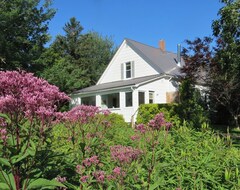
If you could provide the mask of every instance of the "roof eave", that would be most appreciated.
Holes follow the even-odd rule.
[[[133,85],[121,86],[122,87],[108,88],[100,90],[95,90],[91,91],[81,92],[72,93],[71,95],[82,95],[95,93],[99,92],[103,92],[110,91],[111,89],[111,91],[123,89],[128,88],[134,87],[135,85],[134,83]]]

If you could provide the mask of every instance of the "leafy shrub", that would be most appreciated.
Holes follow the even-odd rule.
[[[125,138],[121,144],[110,145],[109,148],[103,149],[100,143],[96,145],[97,149],[104,151],[101,155],[96,150],[96,154],[89,155],[80,161],[76,168],[79,181],[77,186],[66,183],[65,184],[73,189],[81,188],[86,189],[103,189],[107,188],[112,189],[189,189],[193,188],[198,189],[240,189],[239,183],[240,177],[238,171],[240,168],[240,150],[234,147],[229,143],[230,139],[224,140],[209,130],[199,131],[184,125],[176,128],[170,123],[165,120],[163,113],[159,113],[146,124],[139,124],[136,127],[132,136],[125,135],[132,140],[131,145],[124,145]],[[111,139],[106,138],[103,142],[107,142]]]
[[[206,102],[203,101],[203,98],[199,90],[193,86],[193,85],[189,79],[184,79],[181,83],[179,90],[180,94],[180,103],[178,107],[177,111],[179,115],[182,120],[186,120],[189,123],[194,127],[199,129],[203,123],[208,122],[208,112]]]
[[[129,136],[133,135],[134,131],[133,130],[129,124],[125,122],[123,116],[115,113],[112,113],[106,118],[108,122],[109,121],[112,127],[110,128],[109,129],[106,134],[106,137],[111,145],[118,144],[126,145],[131,145],[132,142]]]
[[[178,115],[177,110],[178,104],[143,104],[139,106],[139,108],[137,118],[137,123],[141,123],[146,124],[152,119],[159,113],[163,113],[167,121],[172,122],[175,126],[179,126],[180,122],[180,119]]]

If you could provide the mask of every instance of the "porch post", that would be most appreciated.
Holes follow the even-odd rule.
[[[97,94],[99,95],[96,95],[96,105],[97,107],[101,107],[101,95]]]
[[[120,108],[124,108],[125,106],[125,92],[119,92],[120,98],[119,96],[119,100],[120,102],[119,101]]]

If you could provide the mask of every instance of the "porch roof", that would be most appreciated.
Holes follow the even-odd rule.
[[[105,83],[100,84],[92,86],[78,90],[72,93],[75,94],[88,93],[100,91],[104,90],[108,90],[121,88],[134,86],[148,81],[151,80],[153,80],[164,75],[160,74],[156,74],[158,75],[153,75],[136,78],[127,80],[122,80],[113,82]],[[164,76],[166,76],[165,74]]]

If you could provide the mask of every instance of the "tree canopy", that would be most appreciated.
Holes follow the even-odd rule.
[[[228,111],[231,116],[231,121],[234,121],[235,126],[239,127],[240,113],[240,37],[240,0],[222,0],[221,2],[225,5],[218,11],[219,18],[213,22],[212,26],[213,32],[213,38],[206,37],[203,39],[198,38],[194,41],[186,40],[188,47],[183,50],[186,65],[182,70],[186,75],[187,78],[191,78],[193,83],[201,83],[207,87],[209,91],[209,97],[211,101],[211,111],[217,112],[219,107],[223,107]],[[212,43],[213,40],[215,44]]]
[[[83,28],[80,23],[73,16],[68,23],[66,23],[63,29],[66,35],[58,35],[55,40],[51,45],[45,52],[40,59],[41,64],[45,65],[45,69],[40,75],[51,83],[56,85],[62,90],[68,93],[81,88],[96,84],[97,81],[111,59],[114,52],[112,39],[100,36],[97,32],[89,32],[82,35]]]
[[[41,55],[44,49],[44,45],[49,41],[48,28],[48,23],[53,17],[55,13],[54,9],[50,8],[51,1],[47,0],[43,2],[44,1],[38,0],[0,0],[0,63],[0,68],[4,70],[10,70],[21,69],[33,71],[37,69],[35,62]]]

